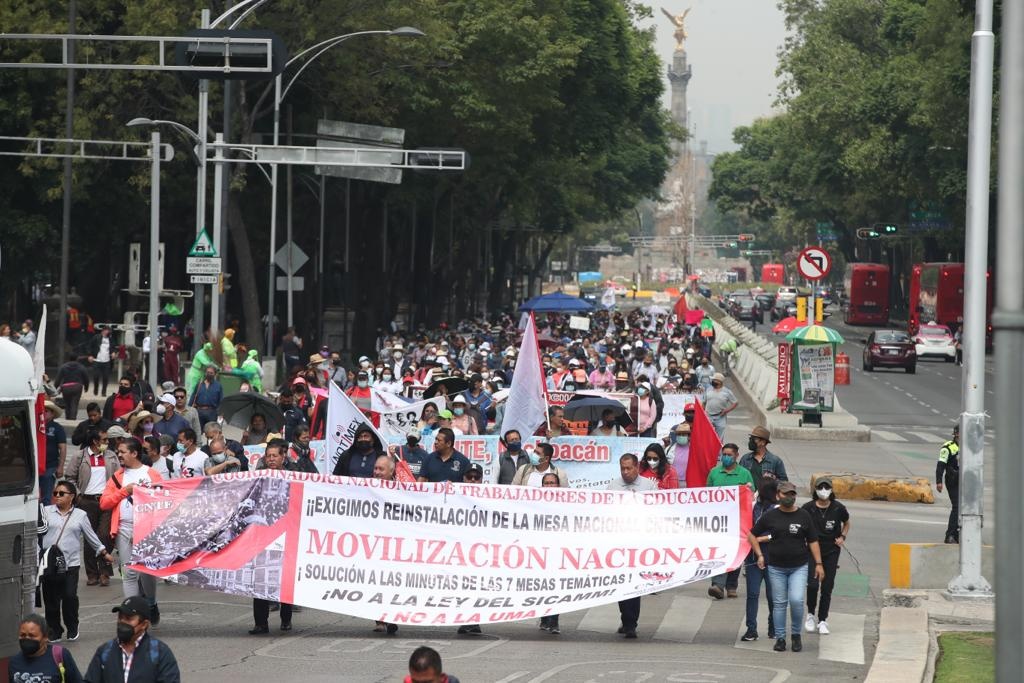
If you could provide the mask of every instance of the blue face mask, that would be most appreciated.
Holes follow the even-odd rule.
[[[522,445],[520,441],[509,441],[507,444],[508,451],[517,452],[521,450]]]
[[[690,441],[690,436],[676,436],[676,443],[681,446],[687,446]]]
[[[186,445],[180,442],[176,444],[176,448],[179,453],[184,453],[186,449]]]
[[[535,466],[539,465],[541,459],[538,453],[531,452],[528,457],[531,465]]]
[[[721,462],[723,466],[727,468],[731,467],[735,464],[736,460],[734,456],[725,454],[721,454]]]
[[[462,408],[457,408],[459,407],[453,409],[453,411],[456,416],[460,416],[464,414],[464,409]]]

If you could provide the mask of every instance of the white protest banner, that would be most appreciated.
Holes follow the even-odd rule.
[[[371,386],[371,411],[378,413],[393,410],[397,410],[404,407],[410,403],[409,399],[390,392],[384,391]]]
[[[684,409],[687,404],[696,403],[697,399],[694,394],[686,393],[667,393],[663,392],[662,397],[664,404],[663,415],[661,420],[658,424],[657,438],[662,438],[668,436],[676,426],[685,420]]]
[[[589,331],[591,323],[590,318],[583,316],[570,316],[569,321],[569,325],[570,329],[585,331]]]
[[[159,490],[137,489],[132,560],[135,569],[161,577],[186,572],[182,582],[189,583],[192,569],[207,570],[195,583],[210,590],[253,596],[388,623],[449,627],[455,625],[512,622],[594,607],[703,580],[739,566],[749,550],[744,536],[751,525],[751,494],[747,487],[694,488],[638,493],[630,492],[440,483],[399,484],[385,481],[265,470],[168,482]],[[266,577],[262,580],[238,580],[243,576]]]
[[[380,411],[379,429],[380,433],[389,438],[394,437],[404,437],[411,431],[416,428],[423,415],[423,410],[429,405],[433,405],[438,413],[446,408],[444,398],[440,397],[414,403],[408,403],[396,410]]]
[[[327,449],[327,472],[333,471],[333,467],[342,453],[352,445],[356,431],[361,424],[366,424],[372,429],[382,444],[387,443],[387,439],[376,429],[369,417],[360,411],[351,400],[335,383],[331,383],[328,408],[328,421],[326,433]]]

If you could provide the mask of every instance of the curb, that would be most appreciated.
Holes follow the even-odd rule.
[[[883,607],[881,612],[878,643],[873,661],[865,679],[865,683],[891,683],[895,681],[913,682],[922,681],[929,662],[930,644],[927,609],[918,608]]]
[[[934,504],[934,496],[930,480],[926,477],[899,477],[862,475],[851,473],[816,473],[811,475],[811,490],[813,491],[816,481],[822,477],[831,478],[836,496],[842,499]]]

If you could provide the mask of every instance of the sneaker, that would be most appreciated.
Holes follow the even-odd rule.
[[[474,625],[469,627],[468,633],[472,635],[481,635],[482,633],[481,627],[478,625]]]
[[[625,632],[625,639],[637,639],[637,633],[635,629],[627,629]]]
[[[280,630],[283,631],[291,631],[292,629],[292,624],[289,622],[282,622],[280,626]]]
[[[386,625],[386,632],[388,635],[392,635],[396,634],[398,630],[398,625],[396,624],[390,623]]]
[[[792,635],[792,641],[791,650],[794,652],[798,652],[802,651],[802,637],[799,635]]]
[[[746,642],[758,641],[758,635],[756,631],[748,629],[745,634],[741,637],[741,641]]]
[[[548,629],[549,633],[556,635],[561,633],[559,627],[555,626]]]
[[[550,628],[548,623],[546,620],[546,618],[542,618],[542,619],[539,625],[539,629],[541,630],[548,631]]]
[[[617,630],[617,634],[623,634],[627,631],[626,630],[624,626],[620,626]]]
[[[812,614],[808,614],[805,619],[804,626],[806,632],[811,633],[815,632],[817,627],[817,621],[816,617]]]
[[[818,631],[819,635],[826,635],[830,634],[830,631],[827,622],[823,620],[818,623]]]
[[[73,631],[69,630],[67,634],[65,639],[68,641],[75,641],[79,639],[80,634],[77,629]]]
[[[785,638],[778,638],[773,646],[773,650],[777,652],[782,652],[786,651],[786,642]]]
[[[153,604],[151,608],[151,615],[150,622],[151,626],[158,626],[160,622],[160,611],[158,605]]]
[[[716,585],[712,585],[708,590],[708,595],[712,597],[717,600],[722,600],[725,596],[725,592],[722,587]]]
[[[268,625],[259,625],[248,631],[249,635],[261,635],[269,633],[269,629]]]
[[[470,627],[468,626],[460,626],[457,631],[458,636],[459,635],[464,635],[469,633],[470,631],[469,632]]]

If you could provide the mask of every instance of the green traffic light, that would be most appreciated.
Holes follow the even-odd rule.
[[[892,234],[898,232],[898,226],[889,224],[891,225],[886,225],[885,224],[884,229],[887,234]]]

